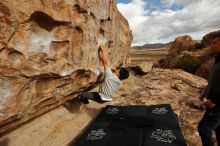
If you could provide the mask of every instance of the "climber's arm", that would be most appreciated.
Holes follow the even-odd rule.
[[[105,72],[106,71],[108,67],[107,59],[106,48],[103,44],[100,45],[101,53],[101,57],[102,63],[104,67]]]

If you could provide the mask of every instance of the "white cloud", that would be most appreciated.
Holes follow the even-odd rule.
[[[195,39],[201,39],[202,36],[211,31],[216,31],[214,30],[220,29],[220,21],[219,17],[220,11],[220,7],[219,0],[196,0],[192,1],[186,0],[162,0],[160,4],[166,4],[167,8],[162,10],[158,9],[154,10],[146,10],[147,1],[141,0],[134,0],[127,4],[118,4],[118,8],[121,13],[128,19],[130,27],[133,33],[134,39],[132,45],[142,45],[146,43],[166,42],[174,40],[177,36],[184,35],[191,35]],[[174,3],[181,4],[186,4],[184,8],[178,11],[174,11],[168,8]]]
[[[170,6],[175,3],[176,4],[186,5],[194,3],[201,1],[202,0],[161,0],[161,3],[166,5]]]
[[[178,4],[188,4],[195,3],[200,1],[202,0],[174,0],[175,1],[174,2]],[[171,0],[172,2],[173,0]]]
[[[140,0],[133,0],[132,2],[127,4],[119,3],[117,6],[118,8],[126,18],[128,18],[129,23],[132,30],[138,29],[136,28],[139,27],[139,25],[144,23],[146,20],[147,10],[146,12],[145,7],[146,3],[144,1]]]

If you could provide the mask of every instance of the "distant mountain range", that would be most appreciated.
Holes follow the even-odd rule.
[[[134,46],[131,48],[136,49],[150,49],[165,48],[170,48],[173,42],[168,42],[170,43],[163,43],[165,44],[161,43],[147,44],[146,44],[142,46]]]

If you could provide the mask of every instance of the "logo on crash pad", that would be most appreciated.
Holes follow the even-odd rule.
[[[153,132],[151,136],[151,138],[154,138],[158,141],[166,143],[172,143],[176,138],[176,136],[174,135],[172,130],[167,130],[157,129],[154,131]]]
[[[112,114],[110,115],[114,114],[116,114],[120,111],[119,110],[118,108],[109,108],[106,110],[106,114]]]
[[[162,108],[155,108],[152,112],[152,113],[157,114],[164,114],[168,112],[168,110],[164,107],[160,107]]]
[[[87,136],[87,140],[93,140],[91,141],[102,139],[106,134],[103,129],[99,129],[97,130],[92,130]]]

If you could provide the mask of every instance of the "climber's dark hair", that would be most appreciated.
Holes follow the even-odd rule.
[[[123,67],[121,67],[117,69],[120,69],[120,73],[119,78],[121,80],[127,79],[129,76],[129,70]]]

